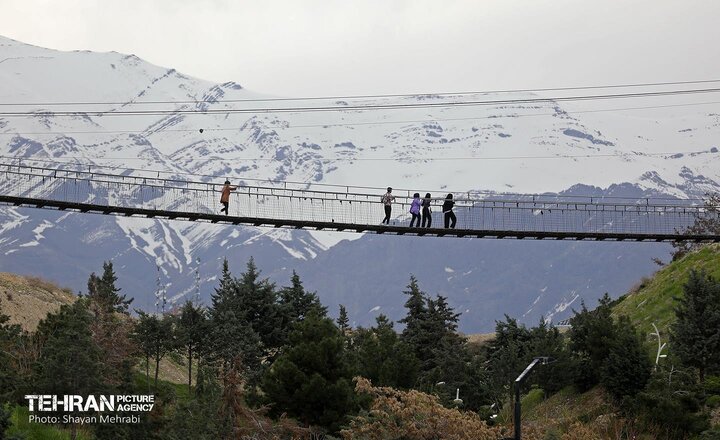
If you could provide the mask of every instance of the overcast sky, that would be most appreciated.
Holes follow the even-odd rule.
[[[135,54],[147,61],[215,82],[235,81],[254,91],[283,96],[317,96],[359,94],[440,92],[688,80],[720,78],[720,0],[478,0],[470,1],[316,0],[259,1],[207,0],[0,0],[0,34],[35,45],[64,50],[116,51]]]

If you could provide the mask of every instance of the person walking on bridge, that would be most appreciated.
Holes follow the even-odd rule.
[[[220,201],[223,206],[220,212],[225,212],[226,215],[228,215],[229,201],[231,192],[236,190],[238,188],[235,186],[231,186],[229,180],[226,180],[222,189],[221,197]]]
[[[389,224],[391,213],[392,208],[392,204],[395,198],[392,194],[392,187],[387,187],[387,192],[381,199],[382,204],[383,202],[384,208],[385,216],[381,224]]]
[[[450,228],[454,229],[456,225],[457,220],[456,216],[453,211],[454,203],[452,194],[448,194],[442,206],[442,211],[444,215],[444,224],[445,228]]]
[[[416,219],[417,221],[417,227],[420,227],[420,218],[421,220],[420,212],[421,202],[419,193],[414,193],[413,200],[411,204],[410,211],[412,218],[410,225],[410,228],[414,226]]]
[[[430,228],[432,223],[431,210],[430,206],[431,204],[431,194],[426,192],[426,195],[422,201],[422,227],[426,227]]]

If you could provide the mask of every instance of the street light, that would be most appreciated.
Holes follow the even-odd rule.
[[[521,412],[520,391],[522,383],[534,367],[539,363],[546,366],[550,361],[550,357],[536,357],[516,379],[514,383],[515,399],[514,416],[515,440],[521,440]]]

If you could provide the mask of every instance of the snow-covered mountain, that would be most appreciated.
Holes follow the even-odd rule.
[[[163,175],[200,180],[232,178],[235,183],[263,179],[436,191],[559,192],[571,189],[629,194],[664,193],[683,197],[720,189],[719,143],[720,113],[717,105],[661,107],[628,112],[594,111],[547,101],[542,103],[311,112],[270,111],[277,108],[342,105],[438,103],[459,98],[431,95],[407,97],[316,101],[287,101],[249,91],[234,82],[215,84],[150,64],[134,56],[115,53],[63,52],[36,47],[0,37],[0,163],[26,158],[22,163],[60,167],[78,163],[112,167],[107,171],[137,173],[152,171]],[[460,326],[467,331],[487,330],[504,312],[533,322],[543,315],[562,320],[580,297],[591,303],[606,290],[617,296],[641,275],[654,269],[649,257],[667,255],[668,245],[631,244],[515,243],[466,240],[373,237],[149,220],[90,216],[5,207],[0,210],[0,270],[42,274],[81,290],[91,270],[98,270],[104,258],[116,260],[122,284],[140,307],[152,308],[158,278],[175,300],[194,292],[194,271],[202,273],[201,294],[208,297],[221,259],[227,255],[237,272],[252,254],[267,275],[283,284],[295,267],[332,309],[338,301],[345,304],[358,324],[366,324],[379,311],[398,319],[404,297],[400,294],[411,272],[427,283],[427,291],[450,296],[450,303],[467,312]],[[490,100],[532,98],[535,94],[496,94],[463,95],[462,100]],[[53,116],[47,112],[81,112],[71,116]],[[518,273],[528,273],[527,285],[518,282]],[[15,112],[35,112],[33,117],[8,114]],[[237,109],[256,109],[250,113],[238,113]]]

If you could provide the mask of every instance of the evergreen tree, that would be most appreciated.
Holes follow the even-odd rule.
[[[20,376],[18,372],[17,354],[15,349],[18,339],[24,336],[19,325],[9,325],[9,316],[2,314],[2,302],[0,302],[0,411],[4,404],[13,400],[13,395],[20,385]],[[0,435],[4,431],[0,427]]]
[[[540,368],[535,372],[536,381],[548,395],[554,393],[572,383],[572,378],[566,373],[572,369],[572,363],[569,350],[567,348],[566,340],[556,327],[549,325],[542,316],[538,325],[530,329],[530,348],[529,352],[528,363],[535,357],[544,356],[549,357],[552,362],[551,366]]]
[[[359,328],[355,333],[355,339],[354,352],[356,375],[369,379],[378,386],[388,386],[396,388],[410,388],[415,385],[419,368],[419,362],[415,357],[410,347],[400,339],[393,327],[393,323],[388,320],[386,316],[381,314],[376,319],[376,326],[367,329]]]
[[[93,272],[88,279],[88,297],[106,311],[129,314],[128,309],[134,298],[127,299],[126,295],[118,293],[122,290],[114,285],[117,280],[111,260],[103,263],[103,273],[101,277],[97,277]]]
[[[459,316],[448,304],[445,297],[438,296],[434,299],[429,298],[419,287],[415,277],[411,276],[410,283],[404,292],[408,297],[405,306],[407,310],[407,316],[400,321],[406,325],[401,338],[410,347],[420,363],[420,372],[418,376],[419,388],[429,391],[435,388],[435,383],[444,382],[445,386],[438,390],[442,401],[447,404],[453,400],[455,389],[464,386],[467,381],[467,369],[470,359],[466,349],[465,340],[457,332],[457,325]]]
[[[321,316],[326,316],[327,312],[327,308],[322,305],[316,293],[312,292],[307,292],[303,286],[298,274],[293,271],[290,286],[282,288],[279,293],[279,311],[281,318],[279,341],[280,346],[286,345],[289,332],[294,324],[304,319],[312,310],[316,310]]]
[[[176,343],[174,332],[174,319],[170,316],[164,316],[160,319],[158,316],[139,311],[139,319],[136,325],[133,337],[146,359],[146,378],[149,378],[149,362],[152,358],[155,364],[154,386],[157,390],[159,368],[160,362],[165,356],[176,348]]]
[[[570,320],[571,328],[569,332],[570,338],[570,348],[575,358],[575,370],[574,377],[576,385],[582,390],[586,390],[599,383],[600,379],[600,372],[605,361],[609,355],[612,342],[615,338],[615,328],[611,314],[612,310],[610,296],[606,293],[599,301],[598,307],[590,312],[582,302],[581,311],[576,313]]]
[[[99,374],[100,354],[93,342],[90,328],[92,316],[88,309],[87,299],[80,299],[69,305],[62,305],[58,311],[49,315],[39,323],[35,336],[41,349],[34,370],[33,384],[37,394],[56,395],[76,394],[85,395],[94,394],[100,391],[101,382]],[[71,438],[75,438],[77,433],[75,424],[71,425]]]
[[[338,329],[329,318],[323,317],[313,311],[302,321],[298,323],[290,334],[290,344],[287,350],[278,357],[264,376],[262,389],[273,403],[271,412],[276,416],[285,413],[299,420],[306,425],[315,425],[325,427],[334,432],[347,420],[346,416],[356,407],[349,369],[346,363],[344,349],[344,340]]]
[[[411,347],[416,357],[420,362],[420,367],[421,371],[427,371],[429,368],[428,364],[429,360],[432,356],[432,345],[438,341],[438,335],[432,332],[428,304],[429,299],[425,293],[421,291],[415,277],[411,275],[410,283],[403,293],[409,297],[404,305],[407,310],[406,316],[398,322],[405,324],[405,328],[401,334],[403,341]]]
[[[187,301],[182,308],[177,324],[177,338],[178,346],[182,348],[187,357],[188,365],[188,389],[190,393],[192,389],[192,369],[193,361],[197,356],[206,338],[206,334],[208,330],[207,319],[204,309],[199,306],[195,306],[191,301]]]
[[[455,313],[448,304],[445,297],[439,295],[434,299],[427,299],[428,323],[429,337],[432,342],[429,347],[429,356],[422,365],[422,371],[419,378],[420,382],[431,385],[440,382],[445,382],[445,386],[437,390],[443,404],[450,405],[455,396],[454,391],[458,388],[465,388],[468,379],[467,370],[470,360],[467,350],[465,339],[457,331],[457,325],[460,314]]]
[[[350,329],[349,320],[348,316],[347,311],[344,305],[340,304],[339,307],[339,316],[336,322],[340,330],[343,335],[347,333]]]
[[[118,293],[120,289],[115,286],[117,280],[111,261],[103,264],[103,276],[99,279],[93,272],[88,281],[88,307],[93,316],[91,327],[93,340],[99,350],[103,361],[101,365],[101,374],[104,382],[110,385],[118,385],[133,363],[132,359],[136,356],[137,347],[130,336],[134,326],[128,315],[127,307],[133,301],[126,299]]]
[[[495,339],[488,343],[486,347],[487,369],[487,375],[492,386],[491,390],[492,400],[501,402],[512,393],[512,388],[508,387],[528,364],[531,357],[532,338],[529,330],[523,325],[518,323],[517,320],[505,315],[505,321],[496,321]]]
[[[272,357],[283,344],[283,319],[274,285],[266,279],[260,279],[260,274],[252,257],[247,264],[247,271],[243,273],[237,283],[237,294],[238,306],[245,311],[245,318],[260,339],[266,351],[264,355]]]
[[[291,286],[282,288],[279,293],[279,297],[281,308],[283,315],[290,324],[304,319],[309,314],[311,310],[316,310],[321,316],[325,316],[327,312],[327,308],[322,305],[316,293],[306,291],[303,286],[299,276],[294,270],[291,280]]]
[[[652,375],[645,389],[638,393],[634,400],[636,417],[646,425],[662,428],[667,439],[676,440],[691,438],[707,438],[702,436],[695,437],[704,430],[709,428],[709,414],[703,410],[702,402],[705,392],[696,382],[697,378],[695,372],[690,369],[681,369],[663,370],[661,365],[661,371]],[[717,438],[711,436],[706,439]]]
[[[241,368],[250,377],[258,373],[263,353],[262,342],[247,318],[247,312],[239,298],[240,285],[237,279],[233,278],[229,270],[227,259],[223,263],[222,275],[219,284],[211,298],[213,305],[209,312],[209,330],[207,334],[208,339],[201,352],[204,358],[220,367],[224,371],[229,371],[233,365],[237,368]]]
[[[677,321],[672,325],[670,339],[672,349],[684,364],[697,369],[701,382],[705,380],[706,373],[718,371],[720,367],[720,334],[718,330],[720,326],[720,282],[715,281],[712,277],[702,272],[691,271],[689,278],[683,288],[684,296],[676,298],[677,304],[675,311]]]
[[[626,316],[621,316],[615,327],[615,336],[611,342],[608,356],[601,369],[601,384],[614,396],[620,399],[626,396],[634,397],[639,392],[644,389],[651,375],[652,365],[647,352],[643,345],[643,340]]]

